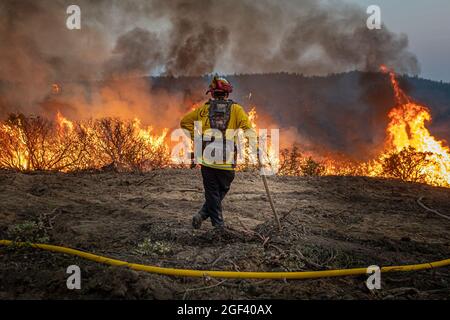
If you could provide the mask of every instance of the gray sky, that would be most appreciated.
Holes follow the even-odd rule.
[[[371,0],[344,0],[350,3],[356,3],[360,4],[366,8],[372,4],[380,6],[381,10],[382,20],[391,31],[407,34],[410,42],[410,51],[414,53],[418,58],[421,68],[421,77],[434,80],[442,80],[450,83],[450,0]]]

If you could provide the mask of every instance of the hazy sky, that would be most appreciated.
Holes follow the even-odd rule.
[[[421,68],[421,72],[420,76],[424,78],[443,81],[450,82],[450,0],[372,0],[344,0],[351,3],[358,3],[366,8],[372,4],[381,6],[382,20],[390,30],[400,33],[404,33],[408,35],[410,44],[410,51],[417,55]]]

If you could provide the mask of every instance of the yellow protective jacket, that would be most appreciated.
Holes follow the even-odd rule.
[[[185,129],[190,132],[191,139],[194,139],[194,121],[201,121],[202,127],[202,136],[206,130],[210,129],[209,112],[209,104],[205,103],[203,106],[199,107],[185,115],[182,119],[180,123],[181,128]],[[244,110],[243,107],[236,103],[233,103],[231,106],[229,122],[228,123],[227,129],[241,129],[245,131],[253,128],[247,114]],[[218,169],[227,170],[234,170],[232,163],[219,163],[221,164],[206,163],[203,159],[199,159],[199,163],[202,165]]]

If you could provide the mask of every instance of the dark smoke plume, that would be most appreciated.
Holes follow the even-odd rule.
[[[367,15],[362,8],[339,1],[326,2],[313,0],[291,1],[250,1],[234,0],[224,1],[208,0],[186,1],[181,0],[171,1],[157,0],[152,2],[151,11],[153,17],[167,17],[172,23],[168,33],[169,40],[167,60],[171,62],[166,65],[168,74],[181,75],[201,75],[219,69],[226,73],[261,73],[285,71],[307,74],[325,74],[333,72],[341,72],[355,69],[364,70],[377,70],[380,64],[386,64],[400,72],[418,73],[419,69],[416,57],[407,51],[408,43],[406,36],[393,34],[384,25],[382,30],[369,30],[366,25]]]
[[[374,71],[382,64],[403,73],[417,74],[419,70],[417,59],[408,50],[407,36],[392,33],[384,25],[382,30],[369,30],[366,26],[367,15],[364,8],[341,1],[293,0],[119,0],[75,1],[81,8],[81,30],[67,30],[66,25],[66,8],[74,2],[66,0],[1,0],[0,8],[0,117],[10,112],[22,112],[53,116],[57,110],[72,118],[106,116],[140,117],[145,121],[171,127],[177,126],[180,115],[188,109],[187,101],[204,99],[204,91],[172,94],[162,89],[157,90],[142,77],[151,74],[171,76],[196,76],[217,72],[226,74],[292,72],[308,75],[322,75],[353,70]],[[303,115],[315,120],[306,124],[312,127],[319,117],[311,102],[312,109]],[[335,125],[340,121],[329,121],[336,132],[335,137],[346,136],[337,134],[346,129]],[[62,91],[57,95],[52,94],[51,88],[54,83],[61,85]],[[291,117],[279,118],[281,128]],[[365,85],[353,88],[364,93]],[[329,117],[334,115],[333,110],[328,110]],[[292,110],[281,110],[282,115]],[[338,143],[346,144],[344,139]]]
[[[161,63],[160,43],[155,34],[141,28],[135,28],[118,38],[115,46],[112,52],[112,56],[105,64],[104,76],[108,78],[111,76],[128,76],[132,75],[141,76],[146,75],[144,70],[151,70],[156,67]]]

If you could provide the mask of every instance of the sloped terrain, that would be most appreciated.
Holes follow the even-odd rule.
[[[281,234],[276,231],[260,177],[254,172],[238,172],[229,194],[224,202],[224,218],[230,230],[219,236],[207,221],[199,231],[191,228],[191,217],[203,203],[203,190],[199,170],[176,170],[168,169],[144,174],[131,174],[111,172],[85,173],[39,173],[25,174],[5,171],[0,173],[0,239],[39,241],[61,245],[132,262],[169,267],[211,270],[270,271],[324,270],[329,269],[422,263],[450,258],[450,221],[426,211],[416,201],[422,197],[423,204],[444,214],[450,213],[450,189],[440,188],[389,180],[360,177],[270,177],[269,182],[283,226]],[[268,298],[289,299],[447,299],[450,295],[450,274],[449,267],[419,272],[382,274],[382,290],[371,292],[365,287],[365,276],[307,280],[236,280],[177,278],[132,271],[124,268],[105,266],[70,256],[25,248],[0,248],[0,298],[77,299],[106,299],[115,298],[138,299],[260,299]],[[82,273],[82,290],[66,289],[66,267],[74,264],[80,266]]]

